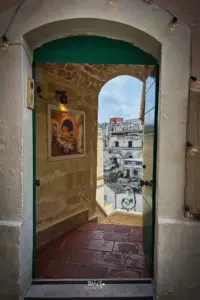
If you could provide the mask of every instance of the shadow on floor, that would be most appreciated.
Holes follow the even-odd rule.
[[[99,278],[104,279],[108,278],[112,279],[117,278],[150,278],[142,246],[142,227],[135,227],[118,225],[104,224],[98,224],[88,223],[69,233],[60,237],[48,244],[38,249],[36,253],[36,278],[53,279],[94,279]]]

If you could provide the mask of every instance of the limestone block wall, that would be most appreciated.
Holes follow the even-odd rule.
[[[40,186],[36,188],[37,214],[37,231],[42,230],[85,209],[89,209],[89,216],[95,212],[96,189],[97,142],[97,117],[98,99],[96,94],[86,85],[79,86],[79,77],[64,79],[60,76],[65,67],[65,64],[60,64],[59,72],[52,74],[49,69],[41,65],[37,65],[36,70],[36,80],[37,84],[41,89],[41,94],[44,99],[37,96],[36,103],[36,176],[40,181]],[[47,111],[48,104],[59,105],[54,96],[56,90],[67,90],[68,102],[67,107],[73,109],[78,109],[85,112],[85,120],[86,156],[82,158],[78,158],[53,161],[47,161],[47,148],[48,142],[47,135],[48,131],[47,122]],[[70,71],[67,75],[70,76]]]

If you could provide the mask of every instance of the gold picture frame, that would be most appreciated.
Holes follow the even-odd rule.
[[[48,160],[51,161],[76,158],[85,157],[86,153],[85,148],[85,113],[82,111],[70,109],[63,105],[57,106],[49,104],[48,107]]]

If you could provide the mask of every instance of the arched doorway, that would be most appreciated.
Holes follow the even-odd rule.
[[[128,41],[137,45],[149,53],[154,53],[157,58],[161,58],[160,50],[162,45],[162,62],[161,79],[159,137],[163,136],[159,141],[159,170],[158,177],[159,189],[157,193],[158,213],[156,219],[157,233],[156,253],[158,254],[156,259],[157,277],[157,293],[165,294],[167,288],[171,291],[173,284],[180,276],[180,272],[175,272],[182,259],[177,252],[184,242],[182,235],[179,242],[180,247],[171,243],[171,232],[185,224],[182,218],[182,203],[184,196],[185,125],[187,104],[189,70],[190,50],[190,35],[187,27],[182,23],[177,32],[171,32],[167,29],[172,17],[157,6],[154,11],[151,4],[147,6],[144,2],[133,1],[127,5],[126,1],[119,1],[114,9],[106,9],[103,1],[97,5],[93,5],[92,1],[81,1],[76,3],[76,10],[71,2],[69,6],[63,1],[59,7],[44,0],[45,4],[34,10],[32,5],[26,5],[26,17],[22,16],[24,9],[19,13],[10,35],[10,40],[19,38],[21,42],[25,38],[31,53],[33,49],[54,38],[59,38],[75,34],[92,34],[110,37]],[[28,173],[27,170],[32,170],[32,150],[29,146],[32,142],[32,135],[30,126],[32,118],[23,105],[23,109],[16,110],[15,112],[22,111],[23,123],[15,128],[19,135],[24,130],[23,143],[16,144],[16,148],[19,153],[23,152],[25,164],[22,168],[26,175],[21,179],[22,171],[17,178],[23,181],[22,191],[16,186],[13,192],[21,199],[20,207],[26,206],[26,213],[19,220],[23,223],[22,235],[26,237],[32,237],[31,215],[32,211],[32,199],[31,195],[32,171]],[[10,54],[12,59],[5,59],[2,70],[3,74],[10,72],[11,77],[5,76],[2,82],[5,92],[9,86],[10,78],[16,79],[20,69],[22,75],[18,79],[18,88],[15,92],[15,96],[21,99],[26,90],[26,74],[31,72],[25,51],[23,52],[20,44]],[[24,265],[29,266],[32,252],[32,242],[27,243],[27,239],[20,239],[20,247],[24,254],[19,261]],[[168,254],[174,254],[176,259],[168,263],[171,277],[163,272],[167,249],[171,249]],[[22,283],[24,278],[25,283],[21,289],[25,290],[31,279],[31,267],[22,272]],[[9,110],[9,93],[4,95],[8,101],[3,101],[7,111]],[[8,146],[12,149],[13,140],[10,135]],[[46,7],[53,12],[46,17]],[[13,65],[12,61],[18,61],[20,65]],[[173,153],[167,148],[173,146]],[[173,107],[173,111],[168,112],[169,107]],[[21,121],[21,115],[15,119]],[[17,22],[21,18],[25,22]],[[174,138],[170,135],[173,130]],[[19,251],[15,256],[19,258]],[[171,189],[166,191],[168,185]],[[13,217],[11,221],[17,221]],[[28,251],[22,250],[28,247]],[[163,167],[164,161],[167,166]],[[164,293],[163,284],[166,288]],[[10,65],[6,66],[9,60]],[[175,133],[172,128],[176,128]],[[178,89],[179,85],[183,88]],[[178,155],[180,159],[177,162]]]
[[[64,121],[61,125],[62,133],[68,137],[73,130],[72,122],[65,118],[64,113],[72,111],[79,113],[84,112],[85,116],[83,126],[85,129],[86,155],[78,160],[63,159],[62,165],[59,161],[52,171],[56,172],[54,176],[59,172],[61,177],[67,175],[67,185],[61,185],[62,179],[57,183],[58,177],[53,184],[58,186],[52,189],[52,184],[39,187],[37,187],[37,233],[38,246],[45,242],[40,238],[45,235],[56,222],[59,227],[59,222],[68,221],[69,217],[74,217],[78,220],[77,215],[84,209],[89,211],[89,218],[93,216],[96,210],[96,196],[95,189],[96,183],[93,176],[96,171],[96,162],[97,156],[94,143],[97,132],[97,118],[98,96],[100,90],[104,83],[116,74],[119,75],[129,74],[134,76],[144,82],[150,75],[152,71],[157,65],[157,59],[130,44],[105,38],[88,36],[80,37],[72,37],[48,43],[36,50],[34,54],[36,78],[42,78],[39,83],[42,88],[44,102],[42,102],[41,97],[36,100],[36,120],[42,118],[40,125],[44,122],[42,106],[56,104],[57,99],[52,98],[59,85],[68,95],[68,102],[64,110],[61,108],[61,115]],[[45,155],[45,148],[40,147],[41,133],[45,131],[38,127],[36,121],[36,137],[38,141],[39,148],[36,141],[36,149],[40,148],[40,152],[36,151],[37,178],[41,177],[43,167],[49,168],[49,164],[44,161]],[[148,247],[149,265],[153,266],[153,238],[150,239]],[[125,186],[116,192],[114,202],[116,207],[121,195],[126,194]],[[148,226],[153,233],[153,213],[156,211],[151,206],[151,211],[148,216]],[[129,133],[129,137],[127,141],[127,145],[128,153],[130,150],[130,133],[132,133],[132,123],[127,123],[127,129]],[[93,56],[87,57],[89,50],[87,45],[92,46]],[[77,96],[72,93],[74,83],[75,83]],[[45,99],[52,99],[51,104],[45,103]],[[130,178],[131,174],[129,169],[127,169],[127,177]],[[88,202],[85,201],[84,196],[88,192]],[[113,49],[118,49],[118,52],[113,56]],[[155,205],[155,191],[154,189],[153,202]],[[86,158],[89,163],[83,167]],[[79,60],[83,64],[73,63]],[[44,179],[49,175],[43,173]],[[114,184],[115,177],[112,177],[112,183]],[[73,115],[71,119],[75,120],[77,118]],[[78,53],[74,51],[79,46]],[[52,48],[55,52],[52,58]],[[87,94],[83,91],[87,87]],[[66,129],[63,133],[63,124]],[[75,52],[76,54],[76,60],[74,57]],[[124,59],[126,63],[122,64]],[[44,88],[48,85],[48,89]],[[85,94],[84,98],[81,94]],[[68,51],[65,50],[67,46]]]

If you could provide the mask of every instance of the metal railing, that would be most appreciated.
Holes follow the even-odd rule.
[[[126,188],[127,192],[128,192],[127,197],[123,198],[121,202],[122,208],[126,210],[128,213],[130,210],[134,210],[136,206],[136,194],[139,194],[141,190],[141,184],[137,185],[139,186],[133,187],[128,187]]]

